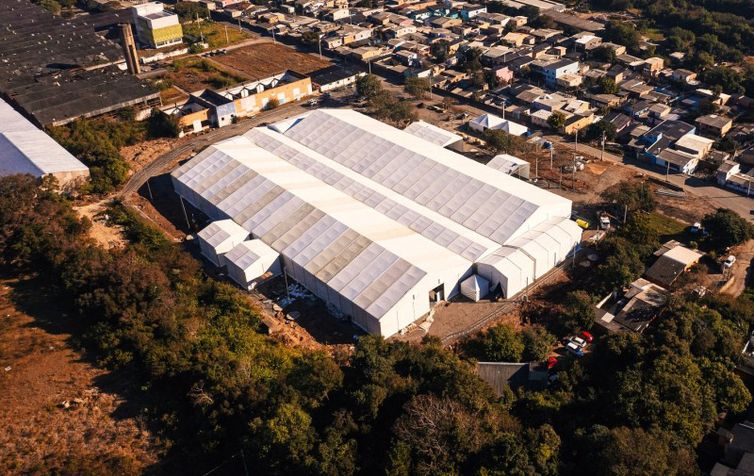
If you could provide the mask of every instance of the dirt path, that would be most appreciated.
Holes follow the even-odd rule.
[[[102,246],[106,249],[117,248],[123,247],[126,241],[120,228],[106,225],[104,220],[98,216],[105,210],[107,199],[83,206],[74,208],[81,216],[89,219],[92,223],[92,227],[89,234],[93,238]]]
[[[15,308],[8,298],[14,281],[0,281],[0,418],[0,474],[136,474],[157,461],[158,455],[154,439],[137,418],[113,415],[123,412],[123,401],[117,394],[104,391],[97,384],[108,380],[107,372],[81,360],[81,355],[66,344],[70,335],[40,328],[37,320]],[[118,382],[115,386],[125,386],[128,382]]]
[[[730,254],[736,255],[736,262],[733,266],[731,271],[732,275],[729,284],[721,292],[735,297],[739,296],[746,289],[747,280],[752,272],[752,261],[754,258],[754,239],[749,241],[732,249]]]

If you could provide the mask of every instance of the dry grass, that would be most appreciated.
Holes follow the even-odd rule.
[[[232,50],[225,55],[213,57],[212,62],[226,66],[235,72],[243,74],[251,78],[264,78],[286,70],[292,70],[304,74],[329,66],[330,62],[305,53],[298,52],[291,48],[282,45],[267,43],[261,43]]]
[[[160,453],[157,443],[139,417],[125,415],[115,417],[127,406],[110,384],[107,391],[100,387],[101,382],[108,380],[108,373],[82,360],[82,356],[68,345],[69,335],[57,328],[62,321],[71,320],[65,314],[57,313],[42,291],[36,289],[23,291],[33,294],[39,301],[40,312],[34,311],[35,318],[17,309],[9,298],[12,289],[19,286],[17,281],[0,280],[0,401],[4,402],[0,408],[0,474],[114,474],[138,474],[157,461]],[[120,381],[114,385],[125,389],[129,382]]]

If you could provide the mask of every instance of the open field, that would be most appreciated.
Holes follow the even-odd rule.
[[[330,62],[326,60],[322,60],[312,55],[296,51],[292,48],[277,44],[265,43],[260,43],[253,45],[235,49],[223,55],[213,57],[211,61],[220,65],[225,66],[236,74],[242,74],[252,78],[263,78],[287,70],[291,70],[305,74],[329,66]]]
[[[221,68],[206,59],[197,57],[189,57],[175,60],[168,69],[168,73],[162,79],[165,83],[176,86],[189,93],[208,88],[219,89],[231,86],[242,82],[248,78],[232,73]]]
[[[48,304],[51,298],[40,287],[3,279],[0,283],[0,400],[4,403],[0,408],[0,474],[138,474],[157,462],[161,452],[158,445],[133,406],[122,398],[130,382],[112,377],[107,371],[95,367],[83,360],[82,355],[69,346],[70,335],[62,330],[76,327],[75,321]],[[24,295],[24,310],[19,309],[10,298],[17,294]],[[35,304],[29,304],[31,294]]]
[[[208,21],[196,22],[182,24],[184,35],[199,38],[203,35],[204,39],[209,45],[209,49],[219,48],[231,45],[253,37],[253,35],[247,31],[230,25]]]

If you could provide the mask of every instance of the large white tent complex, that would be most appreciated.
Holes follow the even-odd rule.
[[[579,242],[578,227],[569,220],[572,202],[461,156],[434,143],[392,127],[354,111],[319,109],[294,119],[251,130],[246,134],[215,144],[172,173],[176,193],[214,220],[231,219],[281,256],[285,273],[368,331],[389,337],[431,310],[430,295],[442,300],[459,293],[459,283],[474,272],[475,264],[504,248],[528,257],[531,252],[537,257],[531,271],[523,271],[517,282],[536,279],[559,262]],[[486,277],[508,298],[522,288],[511,279],[508,261],[488,262]],[[546,234],[547,227],[554,227],[561,231]]]

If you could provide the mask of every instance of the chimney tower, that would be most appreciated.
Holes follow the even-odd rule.
[[[125,23],[120,25],[121,31],[122,46],[127,66],[129,73],[136,75],[140,73],[140,68],[137,50],[130,23]]]

